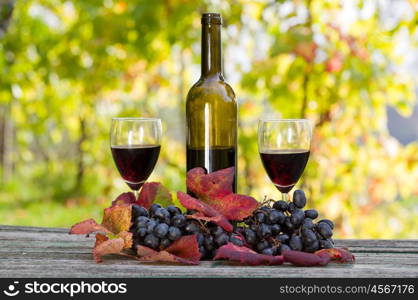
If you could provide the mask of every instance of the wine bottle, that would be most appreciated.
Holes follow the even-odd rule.
[[[187,170],[197,167],[204,167],[208,173],[228,167],[235,167],[235,173],[233,189],[236,193],[237,180],[236,176],[237,172],[237,105],[234,91],[224,80],[222,65],[221,44],[221,30],[222,20],[220,14],[214,13],[204,13],[201,20],[202,28],[202,36],[201,77],[192,87],[188,93],[186,102],[187,146]]]

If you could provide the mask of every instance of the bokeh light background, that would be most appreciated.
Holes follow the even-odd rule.
[[[100,219],[102,209],[118,194],[128,190],[114,167],[109,148],[108,134],[111,116],[157,116],[163,119],[164,136],[161,156],[150,180],[161,181],[172,191],[185,190],[185,97],[190,86],[198,79],[200,71],[200,14],[209,11],[221,13],[224,19],[223,38],[225,77],[236,92],[239,104],[239,191],[263,200],[264,196],[278,198],[279,194],[268,180],[259,159],[256,141],[257,122],[260,117],[309,118],[315,125],[310,162],[299,185],[309,196],[308,206],[319,209],[321,216],[336,220],[338,238],[418,238],[418,113],[412,115],[417,97],[418,53],[418,2],[413,0],[340,1],[322,0],[197,1],[179,0],[130,1],[114,0],[68,1],[46,0],[0,0],[0,55],[0,224],[47,226],[67,226],[89,217]],[[390,124],[390,114],[398,116],[398,123]]]

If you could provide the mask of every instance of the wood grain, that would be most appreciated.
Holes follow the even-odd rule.
[[[94,242],[94,235],[87,237],[68,234],[68,229],[62,228],[51,228],[0,226],[0,277],[146,277],[252,277],[256,278],[277,277],[393,277],[418,277],[418,240],[337,240],[336,244],[340,247],[347,247],[356,255],[356,264],[350,265],[331,264],[326,267],[304,268],[287,265],[271,267],[260,266],[254,267],[242,266],[220,261],[205,261],[197,266],[187,266],[170,264],[144,263],[113,255],[107,257],[103,263],[97,264],[92,260],[91,249]]]

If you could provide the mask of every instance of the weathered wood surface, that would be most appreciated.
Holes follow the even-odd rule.
[[[94,239],[93,235],[89,238],[82,236],[68,235],[68,229],[58,228],[48,228],[0,226],[0,277],[375,277],[379,278],[388,277],[418,277],[418,240],[337,240],[337,246],[347,247],[356,255],[356,264],[350,265],[331,264],[325,267],[304,268],[296,267],[290,265],[249,267],[236,265],[225,262],[203,262],[197,266],[188,266],[168,264],[143,263],[116,256],[109,256],[102,264],[96,264],[92,259],[91,250]]]

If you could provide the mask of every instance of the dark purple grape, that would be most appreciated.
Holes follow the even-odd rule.
[[[257,232],[259,228],[259,225],[255,224],[252,224],[250,227],[251,230],[255,232]]]
[[[260,212],[256,214],[255,217],[255,218],[258,223],[262,223],[265,222],[266,218],[266,215],[264,213]]]
[[[185,216],[180,214],[181,215],[177,215],[173,217],[172,217],[171,221],[171,225],[176,227],[181,228],[185,226],[187,222],[187,220]]]
[[[272,236],[273,234],[274,236],[279,234],[281,230],[281,228],[279,224],[275,224],[270,226]]]
[[[211,231],[212,235],[216,237],[220,235],[225,233],[225,232],[222,227],[218,226],[214,227],[213,227]]]
[[[279,218],[277,223],[281,225],[284,223],[286,216],[282,211],[278,211]]]
[[[147,210],[143,207],[139,205],[135,204],[133,206],[132,204],[132,209],[133,219],[135,219],[139,217],[140,216],[148,217],[149,215]]]
[[[310,210],[305,210],[305,217],[312,219],[316,219],[318,216],[318,211],[314,209],[308,209]]]
[[[249,229],[245,229],[244,232],[245,240],[246,240],[248,244],[253,245],[255,244],[257,239],[256,234],[253,230]]]
[[[202,233],[198,233],[196,236],[197,241],[199,246],[202,246],[204,241],[205,237]]]
[[[160,223],[160,219],[156,218],[152,217],[154,218],[150,218],[150,220],[154,222],[158,225]]]
[[[220,247],[228,243],[229,241],[229,237],[228,235],[224,233],[225,234],[221,234],[215,238],[215,240],[216,244]]]
[[[302,233],[303,244],[306,245],[310,245],[315,241],[317,241],[317,237],[313,231],[309,229],[302,229],[301,233]]]
[[[167,224],[163,223],[159,224],[154,228],[154,233],[157,237],[161,238],[165,238],[166,234],[167,235],[169,228],[169,226]]]
[[[295,209],[291,215],[290,219],[292,224],[296,226],[296,227],[300,225],[303,221],[305,216],[304,213],[301,209]]]
[[[143,216],[139,216],[135,221],[136,225],[137,223],[137,227],[143,228],[141,227],[146,227],[148,223],[151,220],[147,217]]]
[[[290,202],[289,204],[288,202],[288,212],[293,213],[294,210],[297,209],[297,208],[294,203]]]
[[[329,223],[323,222],[321,222],[317,224],[316,229],[320,235],[326,239],[331,237],[333,233],[331,227],[327,224]]]
[[[307,245],[305,245],[304,250],[305,252],[309,252],[312,253],[318,250],[319,250],[320,246],[320,244],[318,240],[314,240],[313,242]]]
[[[261,253],[261,254],[268,255],[272,256],[274,252],[272,248],[266,248],[262,250]]]
[[[244,246],[244,242],[237,236],[239,235],[232,234],[229,239],[229,241],[235,245],[240,246]]]
[[[270,246],[268,242],[265,240],[260,241],[256,246],[256,250],[257,248],[258,252],[260,252],[266,248],[268,248]]]
[[[260,224],[259,227],[259,231],[258,229],[257,235],[261,238],[265,238],[270,237],[272,233],[271,230],[270,226],[265,224]]]
[[[163,221],[162,219],[162,222],[168,225],[171,225],[171,218],[170,217],[166,217]]]
[[[161,208],[161,205],[160,205],[156,203],[155,203],[153,204],[152,204],[149,210],[149,213],[152,215],[154,215],[157,209]]]
[[[258,209],[261,210],[267,213],[267,215],[270,211],[270,208],[267,206],[263,206]]]
[[[180,238],[182,235],[181,230],[179,228],[172,226],[168,228],[168,236],[167,234],[168,239],[169,239],[173,241],[180,239]]]
[[[326,240],[320,240],[320,248],[323,249],[327,249],[334,248],[334,247],[333,243],[329,240],[328,239]]]
[[[146,236],[147,234],[147,229],[145,227],[141,227],[137,229],[136,232],[137,235],[142,238]]]
[[[334,229],[334,224],[331,220],[327,219],[323,219],[319,221],[318,224],[323,222],[327,224],[328,224],[331,229]]]
[[[188,223],[185,228],[185,231],[192,233],[196,233],[200,231],[199,225],[196,223],[192,221]]]
[[[283,213],[277,210],[272,210],[269,215],[268,218],[271,224],[283,223],[285,216]]]
[[[211,251],[214,249],[214,241],[212,236],[206,236],[203,245],[204,243],[204,245],[206,249],[206,250]]]
[[[201,259],[205,258],[207,255],[207,251],[205,247],[204,246],[200,246],[199,249],[200,254],[201,252]]]
[[[146,226],[147,232],[148,233],[150,234],[153,233],[154,230],[157,225],[158,225],[156,221],[151,219],[147,224]]]
[[[302,229],[313,229],[314,227],[314,222],[313,224],[312,219],[308,218],[305,218],[302,223]]]
[[[161,220],[165,220],[166,218],[170,218],[170,213],[166,210],[168,209],[162,208],[160,208],[155,211],[154,216],[160,219]]]
[[[164,249],[170,246],[171,242],[172,241],[166,238],[165,239],[161,239],[160,242],[160,249]]]
[[[154,249],[157,249],[159,245],[159,239],[153,234],[149,234],[145,237],[144,242],[145,246],[147,246]]]
[[[283,212],[287,211],[288,209],[288,204],[287,202],[283,200],[278,200],[280,201],[276,201],[273,205],[273,208],[277,210],[279,210]]]
[[[288,232],[289,232],[293,231],[294,227],[294,226],[291,221],[289,216],[286,216],[285,218],[283,229],[287,231]]]
[[[181,210],[177,207],[173,205],[171,205],[166,208],[166,209],[170,214],[172,216],[180,215],[181,214]]]
[[[295,234],[293,234],[290,239],[289,244],[289,245],[293,251],[294,250],[301,251],[303,247],[303,245],[301,237]]]
[[[288,251],[292,250],[289,246],[285,244],[281,244],[278,249],[279,253],[283,253],[283,251]]]
[[[282,243],[286,243],[288,242],[290,238],[289,235],[285,234],[280,234],[276,236],[276,239]]]
[[[295,190],[294,194],[293,195],[293,202],[297,208],[303,208],[306,204],[306,198],[305,194],[303,190]]]

